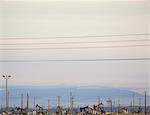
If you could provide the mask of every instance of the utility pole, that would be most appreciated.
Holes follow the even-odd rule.
[[[59,108],[60,104],[60,98],[62,97],[58,96],[57,99],[58,97],[58,103],[57,105]]]
[[[29,108],[29,96],[27,92],[27,111]]]
[[[23,110],[23,94],[21,94],[21,107]]]
[[[8,111],[9,104],[8,106],[9,103],[8,102],[8,79],[12,76],[8,75],[4,75],[2,76],[6,81],[6,110]]]
[[[98,96],[98,104],[100,104],[100,96]]]
[[[133,92],[133,111],[135,115],[135,96]]]
[[[118,101],[118,115],[119,115],[120,109],[120,98]]]
[[[33,103],[33,109],[35,109],[35,98],[34,96]]]
[[[62,97],[58,96],[57,98],[58,98],[57,102],[58,100],[57,104],[58,103],[57,105],[58,113],[60,115],[61,114],[61,110],[60,99]]]
[[[146,108],[147,104],[146,101],[147,101],[146,97],[147,99],[146,95],[147,95],[145,90],[145,115],[147,114],[147,106]]]
[[[112,99],[111,102],[111,115],[112,115],[113,110]]]
[[[73,106],[74,102],[73,99],[74,99],[72,95],[72,92],[70,92],[70,109],[71,115],[73,115],[74,111],[73,113]]]
[[[141,107],[141,98],[139,98],[139,107]]]
[[[48,115],[50,115],[50,100],[48,98]]]
[[[100,112],[100,96],[98,96],[98,101],[97,99],[98,103],[98,112]]]
[[[130,111],[133,112],[133,104],[131,99],[130,105],[131,107],[130,106]]]
[[[116,103],[114,99],[113,104],[113,112],[116,112],[116,108],[114,107],[116,107]]]

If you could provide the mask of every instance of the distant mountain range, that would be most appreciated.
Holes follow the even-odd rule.
[[[139,100],[140,98],[142,105],[144,102],[144,95],[142,95],[138,93],[132,91],[114,88],[109,87],[91,86],[11,86],[13,87],[9,87],[9,92],[10,96],[9,101],[10,99],[10,105],[13,106],[17,105],[20,106],[21,100],[21,94],[25,95],[24,96],[24,104],[26,101],[26,96],[27,92],[29,94],[30,106],[34,106],[34,102],[43,105],[41,106],[46,106],[47,104],[48,98],[53,107],[57,105],[57,96],[61,96],[61,102],[64,106],[68,106],[69,104],[69,99],[70,93],[71,91],[74,98],[74,103],[76,106],[87,105],[97,104],[98,96],[99,96],[101,101],[106,105],[107,105],[106,101],[109,99],[113,99],[113,104],[119,105],[118,104],[119,101],[121,105],[130,105],[133,98],[134,96],[135,104],[137,105],[139,104]],[[5,102],[5,90],[3,89],[4,90],[0,90],[0,102],[3,106]]]

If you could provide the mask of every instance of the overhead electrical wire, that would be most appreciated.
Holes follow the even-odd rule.
[[[104,35],[93,35],[89,36],[91,35],[87,35],[83,36],[85,35],[81,36],[57,36],[51,37],[53,36],[49,37],[6,37],[0,38],[0,40],[5,40],[20,39],[50,39],[65,38],[92,38],[107,37],[115,37],[126,36],[124,37],[129,36],[137,36],[150,35],[150,33],[138,33],[134,34],[118,34]]]
[[[32,48],[6,48],[0,49],[1,50],[61,50],[65,49],[63,50],[68,49],[91,49],[95,48],[93,49],[98,48],[114,48],[129,47],[141,47],[150,46],[150,45],[146,44],[142,45],[124,45],[120,46],[122,45],[118,46],[94,46],[88,47],[90,46],[84,47],[86,46],[82,47],[50,47],[52,48],[48,47],[40,47],[40,48],[38,47],[34,48],[36,47]]]
[[[139,40],[135,39],[131,39],[133,40],[112,40],[98,41],[76,41],[72,42],[74,41],[70,42],[51,42],[37,43],[6,43],[0,44],[1,45],[40,45],[53,44],[81,44],[79,43],[83,44],[92,43],[97,43],[110,42],[134,42],[138,41],[136,42],[146,41],[150,41],[150,39],[137,39]]]
[[[51,62],[68,61],[144,61],[148,60],[149,62],[150,58],[148,57],[144,58],[109,58],[87,59],[53,59],[55,60],[51,59],[24,59],[26,60],[18,59],[9,60],[5,59],[0,59],[0,62]],[[29,47],[25,48],[21,47],[15,48],[1,48],[0,50],[34,50],[46,50],[69,49],[82,49],[99,48],[114,48],[133,47],[141,47],[150,46],[149,44],[142,44],[140,45],[127,45],[103,46],[92,46],[68,47]],[[114,40],[92,41],[77,41],[61,42],[57,42],[37,43],[2,43],[0,45],[32,45],[49,44],[75,44],[84,43],[82,44],[89,43],[94,43],[111,42],[126,42],[143,41],[150,41],[150,39],[132,39],[128,40]],[[137,36],[150,35],[150,33],[142,33],[140,34],[127,34],[109,35],[91,36],[69,36],[63,37],[65,36],[51,37],[33,37],[15,38],[0,38],[0,40],[7,40],[20,39],[18,40],[27,39],[49,39],[66,38],[92,38],[105,37],[109,37],[130,36]]]
[[[27,60],[19,60],[21,59],[13,60],[5,60],[7,59],[3,60],[1,58],[0,62],[69,62],[67,61],[72,62],[72,61],[75,62],[73,61],[77,62],[81,62],[79,61],[84,62],[90,62],[105,61],[150,61],[150,58],[99,58],[95,59],[53,59],[55,60],[51,59],[41,59],[29,60],[25,59]]]

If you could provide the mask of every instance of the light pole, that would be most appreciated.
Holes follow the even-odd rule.
[[[6,81],[6,109],[8,110],[9,105],[8,104],[8,79],[12,76],[8,75],[4,75],[2,76]]]

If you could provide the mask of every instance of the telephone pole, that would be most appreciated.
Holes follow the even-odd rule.
[[[120,98],[118,101],[118,115],[119,115],[120,111]]]
[[[21,107],[23,110],[23,94],[21,94]]]
[[[133,112],[135,115],[135,96],[133,92]]]
[[[29,108],[29,96],[27,92],[27,111]]]
[[[57,101],[58,105],[57,103],[58,114],[61,115],[62,111],[61,111],[60,98],[62,97],[58,96],[57,98],[59,99],[57,100],[58,102]]]
[[[113,104],[113,109],[112,107],[114,113],[115,111],[116,113],[116,103],[114,99]]]
[[[73,99],[74,99],[72,95],[72,92],[70,92],[70,109],[71,115],[73,115],[74,111],[73,113],[73,106],[74,102]]]
[[[57,99],[58,97],[58,102],[57,106],[60,107],[60,98],[62,97],[58,96]]]
[[[35,96],[33,99],[33,109],[35,109]]]
[[[146,95],[147,95],[145,90],[145,115],[147,114],[147,106],[146,108],[147,104],[146,101],[147,101],[146,97],[147,99]]]
[[[50,100],[48,98],[48,115],[50,115]]]
[[[100,112],[100,96],[98,96],[98,101],[97,99],[98,103],[98,112]]]
[[[8,100],[9,102],[8,97],[8,79],[12,76],[8,75],[4,75],[2,76],[6,81],[6,109],[8,112],[9,103]]]
[[[141,107],[141,98],[139,98],[139,107]]]

